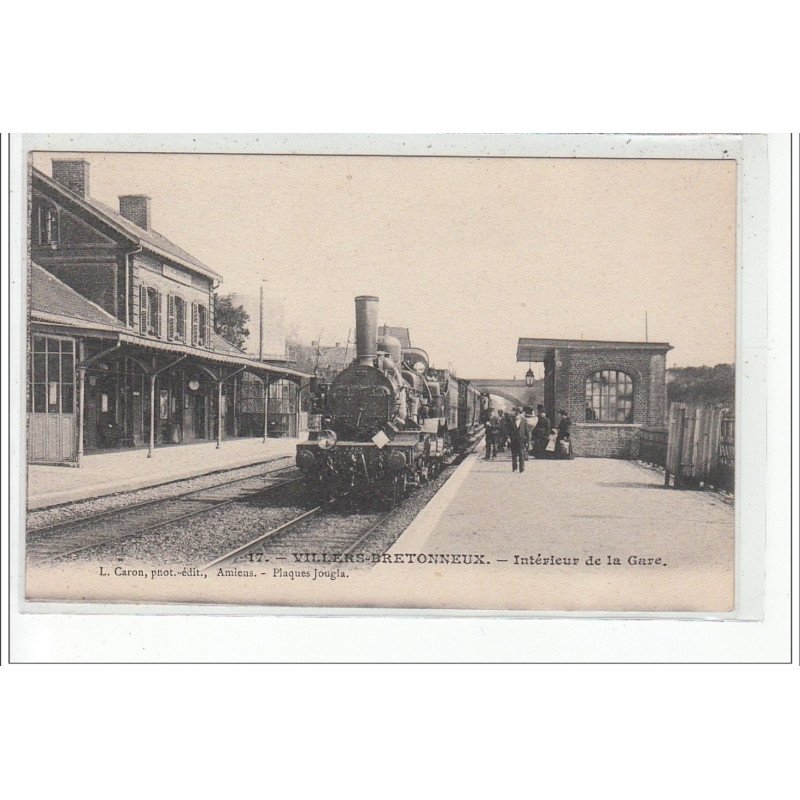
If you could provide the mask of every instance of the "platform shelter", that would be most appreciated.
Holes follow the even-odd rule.
[[[638,458],[642,430],[664,430],[666,422],[666,353],[673,348],[668,343],[528,338],[519,338],[517,350],[517,361],[523,363],[543,362],[544,368],[543,404],[548,417],[554,426],[558,423],[560,411],[565,410],[572,421],[572,441],[574,455],[579,456],[625,458]]]

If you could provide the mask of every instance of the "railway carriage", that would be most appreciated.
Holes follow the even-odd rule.
[[[325,388],[325,398],[314,398],[320,413],[318,430],[309,431],[309,440],[297,446],[296,463],[303,473],[308,486],[320,502],[326,503],[342,498],[358,503],[377,497],[391,504],[399,502],[409,490],[437,476],[453,454],[463,450],[480,430],[481,393],[467,381],[457,379],[446,370],[432,370],[427,353],[420,348],[404,347],[394,336],[377,337],[378,298],[370,296],[356,297],[356,356],[352,364],[335,376]]]
[[[465,447],[474,437],[476,433],[481,427],[481,413],[486,397],[471,382],[461,379],[456,379],[458,386],[458,422],[457,429],[461,447]]]

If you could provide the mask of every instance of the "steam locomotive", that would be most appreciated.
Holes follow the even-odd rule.
[[[309,432],[309,441],[297,445],[296,463],[303,473],[308,487],[320,503],[328,503],[344,497],[358,503],[374,497],[395,505],[412,489],[439,475],[450,457],[463,450],[480,430],[482,412],[486,399],[474,385],[451,375],[449,371],[432,369],[426,351],[415,347],[403,347],[399,339],[388,335],[378,337],[378,297],[360,296],[356,298],[356,356],[352,364],[336,375],[328,385],[319,388],[314,400],[321,415],[320,430]]]

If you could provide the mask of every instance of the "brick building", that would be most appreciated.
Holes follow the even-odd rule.
[[[519,338],[517,356],[519,362],[543,362],[545,370],[544,389],[544,404],[548,416],[556,425],[560,409],[566,410],[573,422],[573,449],[576,456],[631,458],[638,457],[640,433],[643,429],[663,430],[666,422],[666,354],[672,347],[666,343],[569,340]]]
[[[75,159],[52,161],[52,177],[31,168],[29,219],[28,460],[48,463],[79,462],[84,451],[131,446],[155,446],[229,437],[270,432],[296,434],[301,424],[298,387],[308,376],[303,372],[252,358],[214,333],[214,293],[222,276],[152,228],[150,198],[138,194],[119,197],[119,212],[89,196],[89,163]],[[262,415],[264,424],[255,425],[253,414]]]

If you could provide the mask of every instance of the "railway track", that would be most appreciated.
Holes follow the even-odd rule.
[[[323,507],[319,506],[298,515],[292,519],[264,532],[207,563],[201,569],[205,571],[231,562],[253,560],[264,563],[293,561],[296,552],[335,554],[340,557],[346,557],[360,551],[374,533],[398,513],[413,496],[411,496],[390,510],[345,515],[335,513],[323,514]],[[454,469],[469,455],[475,451],[482,438],[477,438],[447,466],[449,471],[442,484],[447,480]]]
[[[337,515],[322,515],[322,507],[318,506],[297,516],[293,519],[263,533],[217,558],[202,567],[203,571],[236,561],[256,560],[260,563],[291,561],[298,550],[305,553],[328,553],[346,557],[359,551],[375,530],[389,520],[402,506],[398,506],[388,511],[346,516]],[[258,559],[253,558],[258,553]]]
[[[290,471],[293,467],[284,467],[257,475],[224,482],[169,497],[145,501],[127,507],[105,511],[92,515],[62,522],[30,531],[27,544],[27,554],[35,559],[54,560],[78,554],[99,546],[157,530],[167,525],[201,515],[234,503],[247,501],[281,488],[302,482],[302,477],[294,477],[284,480],[272,478],[277,473]]]
[[[27,550],[29,558],[44,562],[54,562],[110,545],[109,557],[129,552],[113,546],[127,539],[158,531],[166,526],[203,515],[232,504],[246,502],[284,487],[301,484],[303,477],[282,478],[282,474],[291,473],[295,468],[287,466],[256,475],[222,482],[169,497],[143,501],[127,507],[108,510],[29,531]],[[220,530],[220,539],[234,546],[207,563],[204,569],[247,558],[256,553],[261,560],[291,561],[296,551],[347,554],[358,550],[395,512],[404,508],[407,500],[389,511],[372,511],[351,513],[329,512],[321,507],[309,508],[303,501],[293,501],[259,512],[261,522],[273,517],[273,526],[255,536],[237,538],[235,530]],[[210,542],[192,544],[196,533],[182,532],[185,557],[194,549],[197,560],[210,558],[216,554]],[[475,443],[449,465],[443,483],[452,471],[478,444]],[[158,553],[157,537],[144,537],[139,542],[153,542]],[[295,515],[287,520],[287,513]]]

